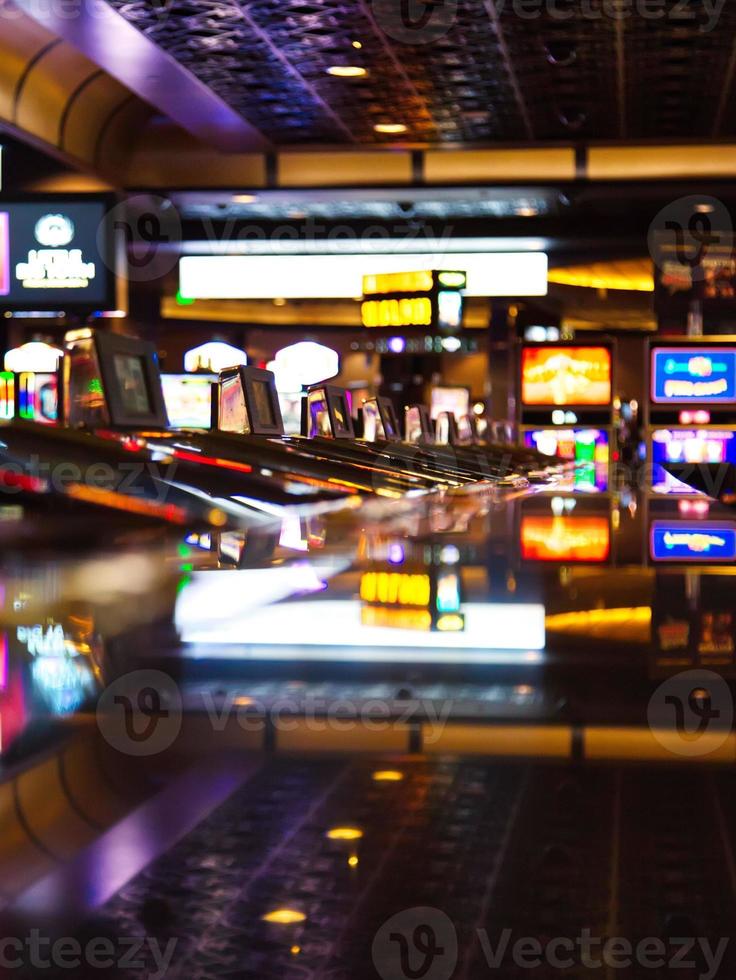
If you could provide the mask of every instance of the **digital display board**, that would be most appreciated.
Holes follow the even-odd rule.
[[[468,414],[470,409],[470,393],[468,389],[463,387],[434,386],[431,392],[430,409],[431,419],[436,420],[441,413],[448,412],[458,419]]]
[[[657,429],[652,433],[651,446],[652,478],[652,489],[658,493],[693,493],[692,488],[679,481],[664,469],[663,463],[736,463],[736,431],[725,429],[721,430],[705,429]]]
[[[658,404],[723,403],[736,403],[736,348],[694,347],[654,348],[651,353],[651,401]]]
[[[529,346],[522,348],[521,377],[522,403],[527,406],[608,406],[612,398],[612,366],[611,352],[607,347],[555,346]]]
[[[545,562],[603,562],[608,559],[610,551],[610,528],[608,516],[571,515],[522,515],[520,532],[521,552],[523,559]]]
[[[575,489],[603,492],[608,491],[609,477],[608,469],[610,451],[608,430],[598,428],[562,429],[550,429],[528,430],[524,432],[525,445],[549,456],[555,456],[578,464],[573,477]]]
[[[729,522],[720,524],[700,521],[696,522],[675,521],[671,522],[655,521],[652,525],[650,535],[650,554],[653,561],[678,561],[695,562],[732,561],[736,560],[736,523]]]
[[[92,311],[113,309],[115,304],[115,261],[112,232],[107,219],[111,203],[99,198],[84,200],[78,196],[0,203],[0,310],[67,311]]]
[[[162,374],[161,379],[165,404],[170,425],[175,428],[209,429],[211,425],[211,384],[218,379],[213,374]]]

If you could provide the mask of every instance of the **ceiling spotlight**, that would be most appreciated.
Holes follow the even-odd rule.
[[[360,66],[355,66],[347,65],[341,66],[331,66],[327,68],[327,73],[332,76],[346,78],[352,78],[363,77],[367,75],[367,70]]]
[[[709,214],[715,212],[715,206],[711,204],[707,203],[700,203],[695,206],[695,212],[702,214]]]
[[[352,43],[352,47],[356,49],[362,49],[363,44],[359,41],[355,40]]]
[[[238,194],[232,196],[232,203],[240,204],[244,204],[253,203],[257,201],[257,196],[252,194]]]
[[[532,206],[520,206],[515,209],[516,216],[524,217],[528,217],[537,216],[539,212],[537,208]]]
[[[407,132],[407,125],[396,123],[395,124],[389,123],[379,123],[374,125],[374,131],[383,134],[399,134]]]

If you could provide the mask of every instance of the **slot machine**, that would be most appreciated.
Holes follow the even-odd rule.
[[[677,498],[699,495],[698,490],[674,476],[669,469],[683,467],[683,473],[702,464],[715,465],[736,464],[736,338],[694,338],[652,341],[648,344],[646,369],[649,382],[649,395],[645,409],[648,492],[654,498]]]
[[[612,344],[538,344],[526,343],[520,348],[518,415],[520,439],[523,445],[548,457],[557,457],[575,465],[569,491],[600,494],[611,492],[615,413],[613,394],[613,359],[614,349]]]

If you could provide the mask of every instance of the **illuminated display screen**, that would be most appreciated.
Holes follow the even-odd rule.
[[[151,414],[153,410],[145,376],[145,364],[142,356],[116,353],[113,358],[115,374],[119,385],[122,405],[125,414],[131,416],[139,416]]]
[[[656,348],[651,353],[651,400],[655,403],[685,404],[690,403],[736,403],[736,348],[691,348]]]
[[[242,385],[239,376],[233,376],[222,381],[219,386],[219,414],[218,423],[220,430],[238,433],[250,433],[250,428]]]
[[[695,562],[728,561],[736,560],[736,523],[717,524],[706,522],[663,522],[655,521],[652,525],[650,536],[650,555],[654,561],[680,561]]]
[[[440,290],[438,294],[438,321],[437,325],[440,330],[452,330],[459,329],[462,325],[463,303],[463,296],[457,291]]]
[[[612,400],[611,351],[603,347],[565,347],[556,345],[548,347],[525,347],[522,351],[522,403],[529,406],[607,406]]]
[[[105,232],[107,205],[101,200],[83,201],[77,198],[51,200],[39,202],[8,203],[0,205],[0,308],[14,310],[64,311],[69,309],[100,310],[112,308],[114,297],[114,257],[112,244]]]
[[[520,532],[522,558],[526,560],[557,562],[602,562],[608,559],[610,551],[610,531],[609,520],[607,516],[551,515],[523,515]]]
[[[55,373],[22,372],[18,377],[18,413],[21,418],[28,419],[41,424],[53,424],[57,421],[58,409],[58,379]]]
[[[724,430],[678,430],[660,429],[653,432],[651,442],[652,488],[656,493],[694,493],[693,489],[673,477],[664,469],[663,464],[668,462],[687,463],[736,463],[736,431]]]
[[[161,378],[165,404],[170,425],[175,428],[209,429],[211,424],[211,383],[217,380],[215,375],[163,374]]]
[[[469,413],[470,407],[470,395],[468,389],[460,387],[433,387],[431,394],[431,417],[434,421],[441,413],[446,412],[452,415],[457,419]]]
[[[577,489],[588,489],[603,492],[608,490],[608,471],[610,450],[608,432],[602,429],[546,429],[525,431],[524,436],[525,444],[529,447],[537,450],[545,455],[554,456],[579,464],[574,475],[574,484]]]
[[[7,420],[12,420],[15,416],[15,375],[11,372],[0,372],[0,419]]]

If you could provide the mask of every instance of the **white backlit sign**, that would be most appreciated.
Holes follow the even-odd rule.
[[[75,234],[75,225],[70,218],[62,214],[46,214],[37,221],[33,231],[36,239],[41,248],[29,250],[27,260],[16,265],[15,276],[24,289],[85,289],[96,276],[96,264],[85,260],[81,249],[63,247],[72,244]]]
[[[244,351],[232,345],[218,341],[213,341],[201,345],[186,352],[184,356],[184,367],[187,372],[203,371],[217,373],[225,368],[242,365],[247,365],[247,356]]]

